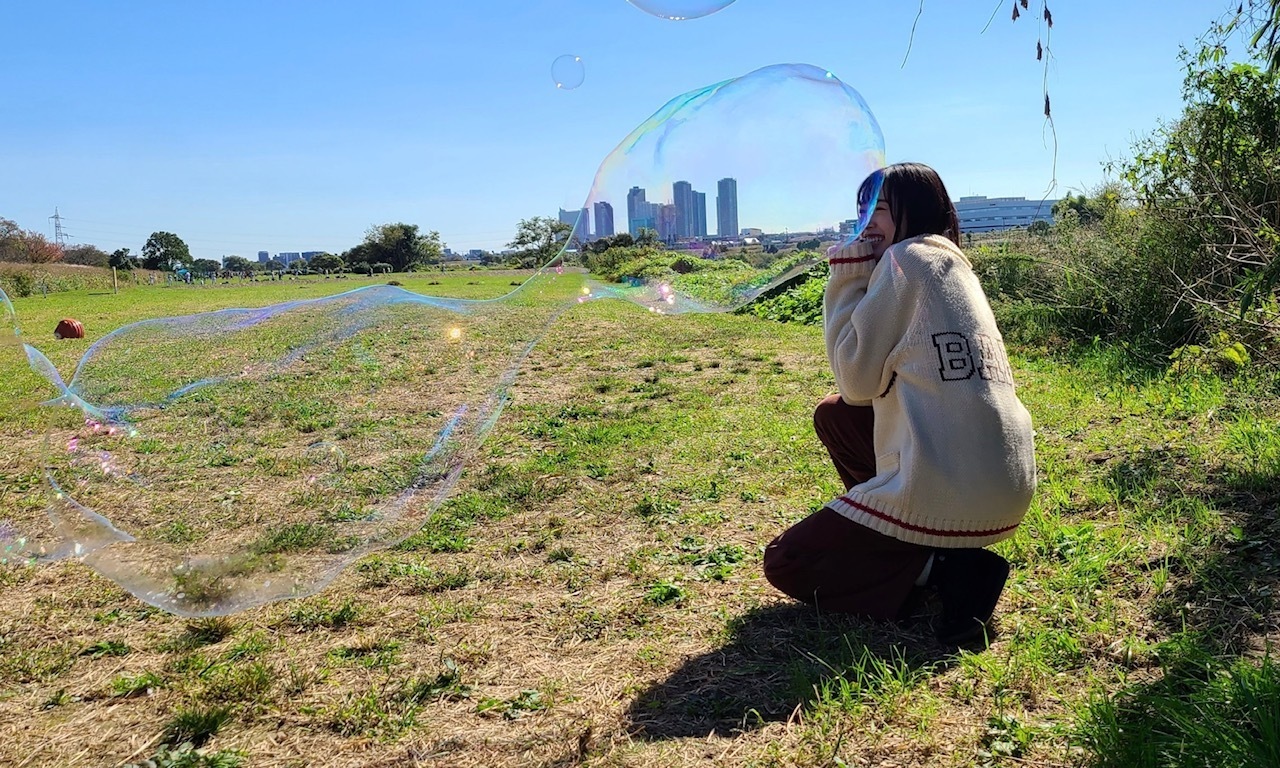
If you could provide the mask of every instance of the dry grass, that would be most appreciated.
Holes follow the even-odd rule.
[[[0,570],[0,764],[112,766],[151,755],[179,713],[227,706],[231,717],[204,746],[212,752],[241,751],[252,766],[299,766],[1070,765],[1085,760],[1071,734],[1086,700],[1161,678],[1156,648],[1178,632],[1174,600],[1223,613],[1191,619],[1216,628],[1240,612],[1241,604],[1220,590],[1194,594],[1197,560],[1242,520],[1214,485],[1231,464],[1230,399],[1214,390],[1176,407],[1158,390],[1106,389],[1095,374],[1035,356],[1019,359],[1020,380],[1040,434],[1042,492],[1023,532],[1001,550],[1015,562],[1015,575],[1001,603],[1001,633],[986,653],[947,654],[931,641],[932,604],[901,626],[819,614],[779,597],[759,575],[760,549],[785,525],[825,501],[837,482],[808,422],[812,405],[829,387],[818,333],[739,317],[659,318],[619,304],[585,304],[562,318],[525,363],[502,417],[435,524],[396,549],[365,558],[317,596],[258,608],[220,620],[191,621],[154,611],[77,563]],[[37,434],[6,428],[5,478],[28,477]],[[1276,630],[1268,605],[1249,597],[1261,617],[1241,632],[1254,640]],[[38,486],[2,497],[34,508]],[[162,682],[122,696],[149,672]],[[1147,451],[1158,432],[1164,452]]]

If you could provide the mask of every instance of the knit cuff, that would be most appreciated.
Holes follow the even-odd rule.
[[[854,276],[868,273],[874,268],[876,260],[873,254],[873,244],[859,240],[840,246],[834,246],[827,251],[827,256],[832,273],[847,276]]]

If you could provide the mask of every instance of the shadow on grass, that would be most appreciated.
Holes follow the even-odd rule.
[[[1100,768],[1136,766],[1216,766],[1227,768],[1280,765],[1280,669],[1273,644],[1280,640],[1280,621],[1274,596],[1280,589],[1280,452],[1263,451],[1272,461],[1221,470],[1203,496],[1230,526],[1227,532],[1202,545],[1188,547],[1174,565],[1178,586],[1156,603],[1153,615],[1171,637],[1155,649],[1155,661],[1163,674],[1154,681],[1131,686],[1114,695],[1094,702],[1079,725],[1079,738],[1093,754],[1091,764]]]
[[[820,615],[811,607],[798,604],[779,604],[750,610],[730,623],[726,645],[690,659],[665,680],[640,693],[627,710],[631,731],[640,738],[659,739],[703,736],[749,730],[770,722],[782,721],[821,698],[850,698],[867,701],[886,691],[912,687],[944,669],[951,655],[935,645],[924,623],[905,625],[878,623],[841,615]]]

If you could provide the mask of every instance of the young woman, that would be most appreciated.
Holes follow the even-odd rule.
[[[936,588],[942,602],[942,619],[935,631],[940,642],[956,646],[982,640],[1010,569],[1005,559],[983,547],[1013,535],[1028,508],[1036,484],[1031,418],[1017,397],[1003,342],[986,297],[960,246],[957,213],[937,172],[919,163],[893,164],[863,183],[858,196],[861,206],[870,205],[877,180],[883,184],[868,224],[856,243],[829,251],[830,275],[823,304],[826,347],[839,392],[818,403],[814,425],[847,489],[845,493],[777,537],[765,550],[764,567],[767,580],[786,594],[825,610],[896,619],[916,587]]]

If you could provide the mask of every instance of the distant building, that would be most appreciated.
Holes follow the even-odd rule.
[[[314,257],[321,255],[325,252],[322,251],[310,251],[306,252],[301,252],[301,258],[309,263]]]
[[[260,263],[266,263],[271,260],[269,252],[265,251],[259,251],[257,255],[258,261]]]
[[[688,181],[678,181],[673,184],[673,201],[678,211],[679,219],[677,226],[677,237],[682,238],[694,238],[706,236],[706,200],[705,193],[694,190]]]
[[[955,202],[962,233],[977,233],[1029,227],[1033,222],[1041,220],[1052,223],[1052,208],[1059,200],[1028,200],[1023,197],[988,198],[984,196],[966,196]]]
[[[466,256],[466,260],[482,260],[485,255],[485,251],[481,249],[469,249]]]
[[[677,218],[674,234],[676,238],[685,238],[691,236],[696,218],[694,210],[694,191],[689,181],[676,181],[673,185],[672,191],[673,197],[673,203],[676,209]]]
[[[570,225],[573,229],[571,235],[577,236],[580,240],[586,240],[591,238],[589,210],[586,208],[575,210],[571,210],[559,209],[558,219],[562,223]]]
[[[742,228],[740,231],[741,236],[759,238],[763,236],[763,230],[759,228]]]
[[[594,203],[593,209],[595,228],[595,237],[600,238],[611,237],[615,234],[613,213],[613,209],[610,203],[601,201]]]
[[[858,223],[858,219],[848,219],[841,222],[839,226],[839,233],[841,237],[850,237],[854,232]]]
[[[627,193],[627,211],[628,231],[633,237],[637,236],[640,226],[639,221],[645,218],[652,218],[642,214],[647,214],[649,210],[646,201],[646,190],[634,185]]]
[[[643,202],[638,204],[637,218],[631,222],[632,232],[633,236],[638,236],[641,229],[646,229],[657,230],[662,204],[651,202]]]
[[[673,243],[682,236],[680,232],[681,226],[681,217],[679,207],[673,204],[656,205],[655,228],[659,239],[667,243]]]
[[[298,252],[284,252],[277,254],[278,259],[286,266],[292,265],[290,264],[301,259],[301,254]]]
[[[738,210],[737,187],[736,178],[724,178],[718,181],[716,202],[717,212],[718,235],[722,237],[736,237],[738,232]]]

